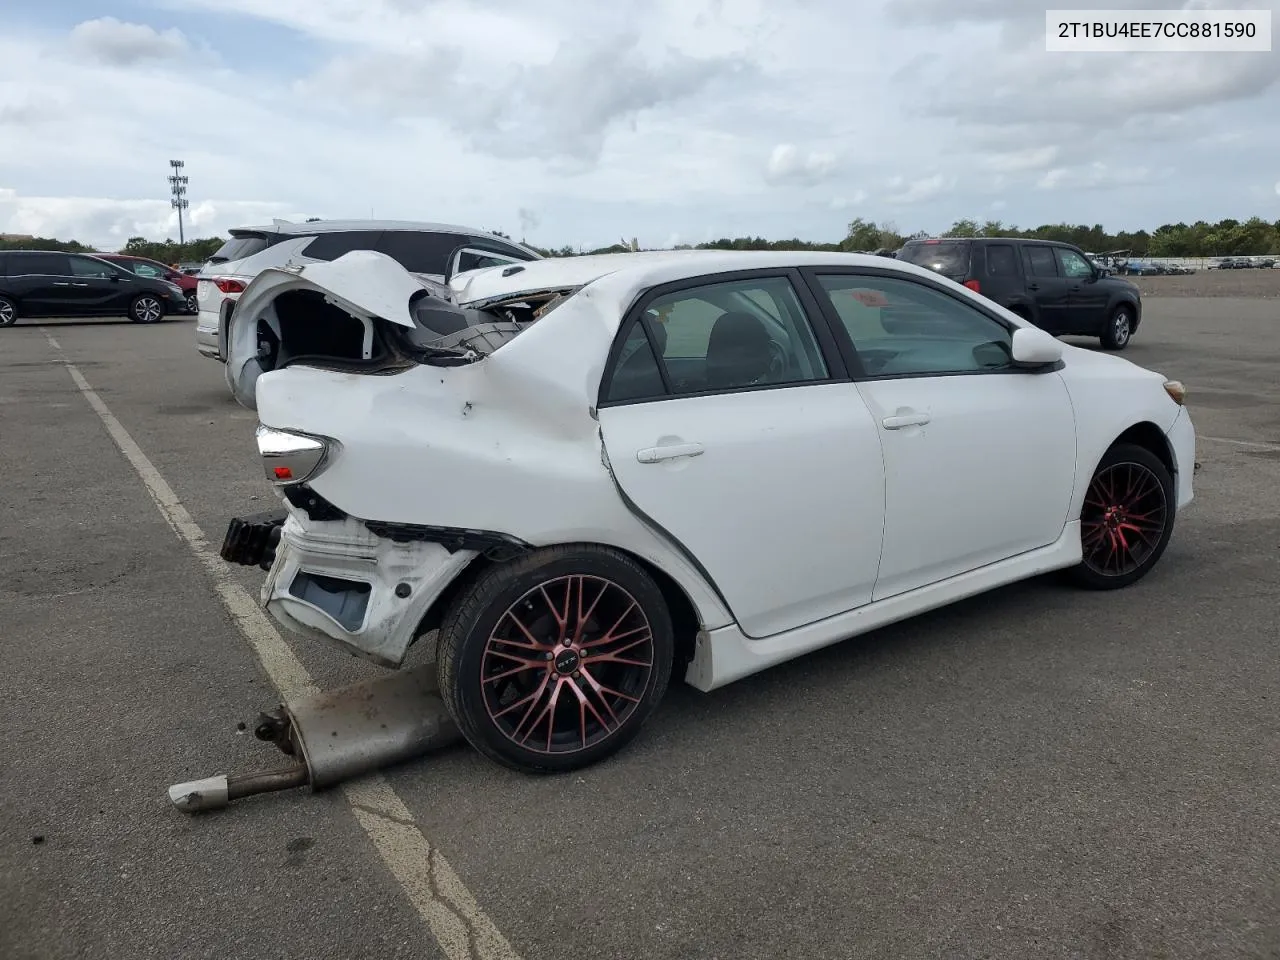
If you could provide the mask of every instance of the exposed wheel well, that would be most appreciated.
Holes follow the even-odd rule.
[[[685,592],[672,577],[647,560],[629,551],[606,545],[600,545],[622,553],[641,566],[652,577],[659,588],[667,605],[673,626],[675,663],[678,669],[691,661],[694,656],[696,637],[701,625],[694,605]],[[480,554],[445,588],[423,617],[415,634],[415,639],[440,626],[447,611],[457,597],[485,571],[503,562]],[[682,670],[677,669],[674,674],[683,677]]]
[[[1176,474],[1177,468],[1171,447],[1164,432],[1152,422],[1144,421],[1128,428],[1115,439],[1108,449],[1122,443],[1130,443],[1145,448],[1158,457],[1172,475]]]

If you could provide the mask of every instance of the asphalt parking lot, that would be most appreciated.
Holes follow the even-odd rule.
[[[169,783],[274,761],[273,751],[236,727],[276,701],[271,685],[206,569],[172,528],[67,367],[72,364],[217,549],[228,517],[272,505],[253,447],[254,416],[228,398],[219,365],[196,355],[192,319],[150,327],[104,321],[27,323],[0,332],[0,539],[3,660],[0,677],[0,955],[8,960],[56,958],[362,958],[466,956],[542,958],[1280,958],[1280,343],[1280,301],[1258,297],[1148,297],[1144,322],[1126,356],[1185,382],[1201,441],[1196,503],[1181,518],[1160,568],[1135,588],[1107,595],[1079,592],[1051,577],[1010,587],[793,662],[707,696],[677,685],[644,736],[615,760],[567,778],[530,778],[502,770],[462,747],[384,775],[432,849],[406,842],[392,871],[344,792],[276,794],[195,818],[168,806]],[[503,941],[471,932],[441,946],[430,910],[465,899],[438,868],[443,855]],[[329,649],[288,641],[321,688],[375,672]],[[262,574],[236,569],[228,575],[255,595]]]

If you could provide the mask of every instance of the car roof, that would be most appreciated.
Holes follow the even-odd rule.
[[[751,251],[686,250],[619,253],[544,259],[520,264],[518,270],[509,265],[468,272],[454,286],[456,300],[461,303],[475,303],[537,291],[578,288],[608,277],[610,287],[621,300],[654,286],[697,277],[745,270],[780,269],[795,267],[859,267],[923,277],[936,281],[938,275],[934,271],[905,262],[869,254],[808,251]]]
[[[301,223],[278,219],[267,225],[251,225],[233,228],[230,233],[246,232],[307,236],[318,233],[379,230],[456,233],[489,238],[520,247],[524,245],[508,238],[499,236],[493,232],[469,226],[427,221],[353,219],[349,220],[319,220]]]

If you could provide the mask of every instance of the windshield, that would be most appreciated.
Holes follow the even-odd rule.
[[[905,245],[897,258],[949,276],[963,276],[968,272],[970,243],[964,239],[957,241],[929,241],[911,242]]]

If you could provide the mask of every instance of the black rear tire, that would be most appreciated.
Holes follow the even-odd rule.
[[[522,558],[490,567],[460,592],[446,612],[438,634],[437,663],[439,686],[446,708],[468,742],[491,760],[521,772],[539,774],[573,771],[611,757],[634,739],[662,698],[670,680],[674,647],[672,621],[660,588],[640,565],[620,551],[589,545],[568,545],[542,549]],[[555,620],[563,598],[563,618],[583,625],[579,631]],[[572,650],[554,637],[580,636]]]
[[[1176,487],[1172,476],[1161,459],[1145,447],[1124,443],[1114,445],[1101,459],[1090,481],[1081,515],[1082,562],[1069,571],[1077,584],[1091,589],[1108,590],[1126,587],[1145,577],[1154,567],[1167,547],[1176,520]]]
[[[7,297],[0,297],[0,327],[11,326],[15,324],[18,318],[18,312],[16,304]]]

